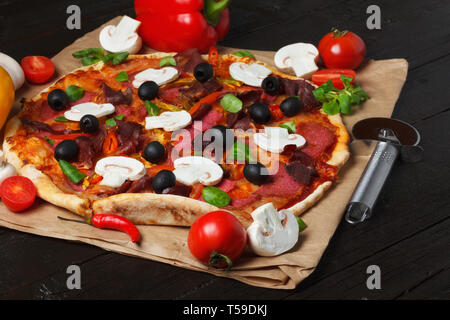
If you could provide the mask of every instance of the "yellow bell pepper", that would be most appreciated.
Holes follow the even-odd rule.
[[[2,128],[9,114],[14,102],[15,97],[15,93],[13,81],[7,71],[0,66],[0,129]]]

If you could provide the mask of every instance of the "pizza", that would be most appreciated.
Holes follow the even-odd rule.
[[[21,175],[30,178],[34,183],[40,198],[87,218],[94,214],[118,214],[137,224],[189,226],[200,216],[218,208],[231,212],[247,227],[252,221],[251,212],[270,201],[277,209],[288,208],[297,216],[316,203],[337,179],[338,172],[349,157],[348,145],[349,135],[339,115],[328,115],[321,111],[321,106],[312,93],[316,86],[307,80],[282,73],[252,57],[229,55],[200,55],[196,49],[175,54],[161,53],[130,56],[122,63],[116,65],[102,62],[74,70],[31,99],[24,99],[21,111],[7,123],[3,148],[7,159]]]

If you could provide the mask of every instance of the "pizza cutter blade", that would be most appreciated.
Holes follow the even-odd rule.
[[[376,146],[352,196],[346,208],[345,219],[349,224],[357,224],[369,218],[372,214],[373,208],[398,156],[405,162],[416,162],[421,160],[423,155],[423,149],[418,145],[420,141],[420,134],[414,127],[407,123],[399,120],[388,118],[369,118],[360,121],[355,124],[352,130],[353,136],[359,140],[365,140],[376,141]]]

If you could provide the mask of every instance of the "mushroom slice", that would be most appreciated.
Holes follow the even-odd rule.
[[[297,243],[299,235],[299,228],[297,220],[293,213],[288,210],[282,210],[278,211],[273,205],[273,203],[267,203],[254,210],[251,214],[254,222],[248,227],[247,232],[249,239],[250,248],[258,255],[263,256],[275,256],[283,253],[291,249]]]
[[[281,71],[288,73],[294,73],[297,77],[308,78],[316,71],[319,69],[316,64],[319,56],[319,53],[317,49],[314,45],[307,43],[296,43],[289,45],[285,46],[278,50],[275,55],[274,60],[276,67]]]
[[[127,52],[130,54],[135,54],[141,49],[142,45],[142,40],[136,32],[139,27],[141,22],[131,18],[125,15],[121,20],[117,26],[109,25],[103,28],[100,33],[99,38],[100,43],[102,47],[106,50],[110,52],[116,53],[121,52]]]
[[[134,81],[132,83],[135,88],[139,88],[144,82],[149,81],[153,81],[159,86],[171,82],[175,80],[179,77],[179,73],[177,69],[173,67],[164,67],[160,69],[149,68],[135,75]]]
[[[103,178],[99,184],[101,185],[108,186],[115,188],[119,187],[127,180],[124,176],[117,172],[113,171],[108,171],[104,174]]]
[[[295,145],[299,147],[303,146],[306,142],[305,138],[298,134],[289,134],[287,129],[279,127],[265,127],[265,133],[255,133],[253,136],[254,142],[261,148],[267,151],[274,153],[282,153],[286,145]]]
[[[254,63],[250,65],[240,62],[233,62],[229,67],[229,72],[233,79],[244,82],[245,84],[257,87],[261,87],[263,81],[266,77],[272,73],[272,71],[262,65]]]
[[[99,160],[96,164],[95,168],[95,172],[104,178],[100,183],[102,185],[107,185],[113,187],[119,187],[127,180],[135,181],[143,177],[146,172],[145,167],[143,163],[133,158],[121,156],[111,156]]]
[[[175,170],[172,172],[175,174],[177,181],[178,181],[186,185],[193,185],[198,182],[206,186],[214,185],[221,181],[223,175],[223,171],[220,165],[209,159],[199,156],[188,156],[179,158],[174,161],[174,166]]]
[[[109,103],[99,104],[91,102],[84,103],[78,104],[74,106],[69,110],[64,113],[64,116],[68,119],[72,121],[80,121],[83,116],[88,114],[93,115],[98,118],[111,114],[115,112],[115,106]]]
[[[184,111],[167,111],[162,113],[158,116],[145,117],[145,122],[146,120],[145,127],[148,130],[158,128],[162,128],[166,131],[173,131],[184,128],[189,125],[192,121],[192,117],[188,112],[183,110]]]

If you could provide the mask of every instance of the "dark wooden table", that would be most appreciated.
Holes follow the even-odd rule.
[[[338,228],[316,271],[293,291],[281,291],[256,288],[231,280],[169,266],[165,264],[114,254],[92,246],[37,236],[0,228],[0,298],[67,299],[112,298],[159,299],[385,299],[450,298],[450,128],[450,92],[449,87],[450,57],[450,30],[447,25],[450,14],[450,2],[443,0],[375,1],[381,8],[381,30],[368,30],[366,26],[366,9],[373,1],[305,0],[234,0],[231,7],[232,27],[222,45],[274,51],[284,45],[298,41],[315,43],[334,26],[354,31],[364,39],[368,48],[367,57],[376,59],[405,58],[409,61],[409,74],[393,116],[414,124],[422,135],[422,144],[426,151],[425,161],[415,164],[398,163],[381,195],[373,216],[368,222],[354,227],[342,222]],[[79,37],[118,15],[134,15],[133,0],[50,0],[46,1],[16,0],[0,0],[0,50],[18,59],[28,55],[52,56]],[[71,4],[80,5],[82,12],[82,29],[74,31],[66,30],[66,8]],[[80,265],[82,274],[82,290],[68,290],[66,286],[66,267],[72,264]],[[369,265],[378,265],[381,269],[381,290],[368,290],[366,269]]]

